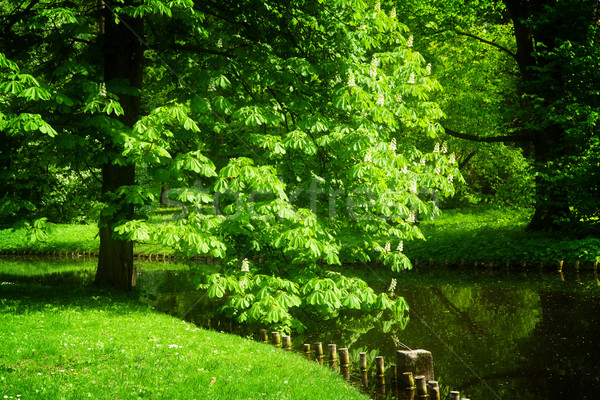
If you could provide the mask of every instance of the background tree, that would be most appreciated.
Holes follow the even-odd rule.
[[[535,174],[535,210],[529,228],[535,230],[572,228],[580,220],[589,221],[597,215],[596,188],[595,158],[589,156],[589,151],[595,149],[595,138],[597,134],[598,99],[592,94],[595,69],[591,60],[597,59],[597,27],[598,3],[578,0],[562,2],[547,1],[527,2],[506,0],[502,2],[482,2],[459,5],[445,1],[430,3],[426,7],[414,3],[410,14],[432,41],[445,43],[458,37],[468,38],[475,42],[486,45],[488,49],[472,59],[477,69],[471,71],[485,73],[478,59],[493,60],[489,55],[494,49],[504,54],[504,58],[513,62],[514,68],[507,69],[500,80],[490,77],[485,95],[492,100],[503,87],[505,112],[500,111],[494,115],[503,116],[504,122],[499,125],[500,133],[493,129],[480,133],[456,124],[456,116],[449,111],[445,125],[447,133],[455,137],[482,143],[486,142],[517,143],[532,157]],[[511,28],[511,39],[507,42],[506,27]],[[511,89],[505,84],[512,81],[516,85]],[[481,99],[478,103],[483,107],[486,102]]]
[[[379,3],[356,1],[321,4],[317,2],[277,3],[250,0],[233,4],[179,1],[145,3],[107,2],[96,5],[64,3],[9,3],[8,13],[18,22],[2,25],[15,45],[5,49],[2,89],[6,95],[4,130],[10,135],[22,137],[22,144],[39,141],[57,161],[78,171],[88,166],[91,174],[102,170],[101,253],[96,283],[130,289],[132,241],[159,240],[186,254],[208,254],[225,259],[223,271],[208,278],[206,285],[211,296],[229,295],[226,309],[241,320],[266,321],[283,327],[302,326],[293,308],[303,304],[319,315],[335,315],[345,308],[392,309],[399,318],[407,306],[402,300],[374,294],[364,282],[328,271],[323,265],[377,259],[397,270],[410,266],[402,252],[403,241],[422,236],[415,224],[416,213],[425,218],[438,213],[435,203],[419,195],[420,189],[452,193],[452,179],[460,177],[452,158],[441,143],[422,152],[412,143],[424,134],[435,138],[442,113],[430,96],[439,87],[421,55],[412,49],[413,39],[390,7],[384,10]],[[145,187],[134,181],[136,165],[190,206],[187,217],[175,223],[159,226],[147,223],[134,209],[155,199],[155,187]],[[20,97],[38,113],[28,114],[9,100]],[[18,82],[29,79],[30,87],[13,88]],[[245,261],[263,257],[270,261],[264,263]],[[17,73],[22,69],[33,72],[25,78]],[[37,121],[26,127],[23,121]]]

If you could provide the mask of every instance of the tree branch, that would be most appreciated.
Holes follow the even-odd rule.
[[[474,151],[473,151],[463,160],[459,163],[459,167],[458,165],[459,170],[463,170],[470,161],[475,155],[478,152]]]
[[[179,50],[192,52],[197,53],[206,54],[210,54],[224,56],[230,58],[238,58],[235,54],[229,52],[223,51],[219,51],[192,45],[184,44],[179,44],[175,43],[168,46],[170,48],[174,50]]]
[[[482,38],[472,34],[466,32],[456,31],[455,33],[459,35],[469,37],[477,40],[481,42],[497,48],[498,49],[506,53],[511,56],[514,60],[518,62],[517,54],[512,52],[507,48],[496,43]]]
[[[496,136],[486,137],[481,137],[476,135],[468,134],[457,132],[444,126],[445,133],[451,136],[471,141],[478,142],[483,142],[487,143],[498,142],[504,143],[511,142],[521,142],[534,141],[536,137],[535,133],[529,130],[524,130],[511,135]]]

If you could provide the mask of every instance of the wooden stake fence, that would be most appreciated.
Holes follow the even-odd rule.
[[[414,400],[418,399],[441,400],[439,383],[434,380],[433,361],[431,353],[425,350],[396,350],[396,364],[392,364],[386,372],[384,356],[377,356],[374,361],[375,377],[375,390],[377,394],[385,394],[390,389],[395,398],[402,400]],[[339,371],[344,380],[351,381],[351,364],[348,348],[337,348],[337,344],[327,344],[328,353],[327,357],[329,367],[337,371],[339,365]],[[312,359],[323,367],[325,358],[322,341],[312,344],[313,352],[309,343],[303,344],[303,353],[306,358]],[[359,377],[355,377],[360,383],[363,388],[369,389],[369,369],[366,352],[361,352],[359,356],[358,369]],[[291,337],[276,331],[271,333],[271,344],[286,350],[291,350]],[[266,329],[261,329],[258,334],[258,340],[268,344],[268,334]],[[458,391],[451,391],[449,400],[461,400],[460,394]],[[463,397],[462,400],[469,400]]]

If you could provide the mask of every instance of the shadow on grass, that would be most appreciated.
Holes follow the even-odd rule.
[[[149,307],[141,303],[137,292],[125,293],[96,287],[92,285],[76,286],[63,284],[61,287],[32,284],[16,283],[0,283],[0,313],[24,314],[32,312],[57,310],[64,309],[109,310],[114,313],[121,314],[129,313],[135,309],[145,309]]]

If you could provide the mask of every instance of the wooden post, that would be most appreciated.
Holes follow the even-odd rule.
[[[350,366],[349,353],[348,348],[342,348],[338,350],[339,352],[340,367],[342,375],[344,379],[349,381],[350,379]]]
[[[400,385],[402,389],[411,389],[411,390],[416,388],[415,383],[412,372],[404,372],[399,378],[399,385]]]
[[[451,391],[449,396],[449,400],[460,400],[460,392],[456,391]]]
[[[305,344],[307,343],[303,344],[303,348],[304,352],[305,355],[308,356],[310,355],[310,344]]]
[[[287,350],[291,350],[291,339],[289,335],[285,335],[283,336],[282,337],[282,348]]]
[[[385,386],[385,365],[384,360],[382,356],[378,356],[375,358],[376,368],[376,380],[377,386]]]
[[[349,356],[349,352],[348,348],[342,348],[338,350],[339,352],[340,367],[341,366],[348,366],[350,365]]]
[[[598,265],[598,261],[594,261],[593,264],[593,271],[597,271]]]
[[[332,361],[337,361],[337,348],[336,344],[328,344],[329,360]]]
[[[558,272],[562,272],[563,267],[564,263],[564,260],[559,260],[558,265]]]
[[[434,380],[434,373],[433,360],[431,352],[420,349],[417,350],[398,350],[396,353],[396,364],[398,367],[398,371],[406,372],[410,371],[415,375],[424,375],[426,380]]]
[[[359,355],[359,364],[361,376],[361,384],[366,388],[368,387],[367,360],[367,356],[366,352],[361,352]]]
[[[272,344],[277,347],[281,347],[281,341],[280,332],[274,331],[275,332],[271,332],[272,338]]]
[[[580,267],[580,262],[578,259],[575,263],[575,271],[579,271]]]
[[[260,329],[259,338],[259,340],[266,344],[267,343],[269,342],[268,337],[268,331],[265,329]]]
[[[365,352],[361,352],[359,355],[359,364],[361,372],[364,370],[365,372],[368,368],[367,363],[367,353]]]
[[[336,344],[328,344],[329,362],[329,366],[335,371],[337,371],[338,360],[337,357],[337,348]]]
[[[398,374],[397,370],[397,366],[396,364],[392,364],[390,367],[390,372],[391,380],[392,384],[396,382],[397,382],[397,374]]]
[[[432,400],[441,400],[440,396],[440,392],[439,383],[436,381],[428,381],[427,384],[427,392],[431,399]]]
[[[417,395],[420,396],[424,394],[427,394],[426,379],[424,375],[419,375],[414,377],[417,391]]]
[[[322,344],[321,342],[318,342],[314,344],[315,350],[315,356],[318,357],[323,357],[323,353]]]
[[[314,344],[315,350],[315,360],[321,365],[323,365],[323,360],[324,356],[323,353],[322,342],[318,342]]]

